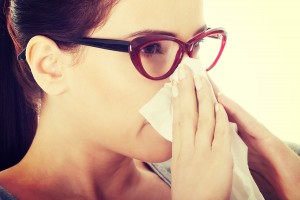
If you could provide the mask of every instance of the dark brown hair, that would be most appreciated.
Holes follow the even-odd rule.
[[[117,2],[117,0],[70,0],[66,1],[56,0],[10,0],[0,0],[0,6],[1,10],[0,15],[0,113],[0,171],[9,167],[19,162],[28,150],[34,137],[37,126],[37,107],[36,103],[37,99],[41,98],[43,93],[35,81],[31,73],[29,66],[25,63],[19,63],[16,58],[18,53],[25,47],[30,39],[36,35],[42,35],[50,38],[56,41],[73,39],[85,36],[92,30],[104,24],[111,9]],[[64,50],[73,51],[77,46],[57,42],[57,45]]]

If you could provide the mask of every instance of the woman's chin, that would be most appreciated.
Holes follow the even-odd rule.
[[[172,154],[172,143],[164,138],[156,131],[154,129],[149,123],[145,123],[139,134],[139,141],[141,142],[143,154],[144,161],[149,162],[157,163],[158,162],[162,162],[167,160],[171,158]]]

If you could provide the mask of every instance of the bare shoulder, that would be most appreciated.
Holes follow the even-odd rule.
[[[10,174],[10,170],[8,169],[6,170],[0,171],[0,200],[2,196],[3,197],[11,199],[15,199],[12,194],[13,193],[12,190],[13,190],[12,186],[14,185],[13,182],[13,178]]]
[[[11,195],[16,196],[22,195],[24,193],[21,191],[26,191],[22,185],[20,179],[19,173],[16,167],[15,166],[10,168],[9,168],[0,172],[0,186],[5,190],[11,194]]]
[[[4,186],[11,182],[12,182],[13,177],[12,176],[11,172],[11,168],[1,171],[0,172],[0,186]]]

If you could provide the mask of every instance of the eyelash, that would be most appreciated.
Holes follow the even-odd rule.
[[[161,50],[161,46],[158,44],[153,44],[147,47],[151,47],[155,46],[156,49],[154,50],[157,52],[153,53],[147,53],[143,52],[143,48],[141,52],[144,56],[148,57],[151,57],[155,54],[163,54],[163,52]]]

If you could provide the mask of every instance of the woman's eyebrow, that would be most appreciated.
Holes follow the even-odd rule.
[[[196,31],[193,35],[194,36],[206,30],[207,29],[207,25],[206,24],[202,26],[197,30]]]
[[[127,39],[132,38],[143,35],[151,35],[155,34],[164,35],[175,37],[176,37],[176,34],[171,32],[159,30],[144,29],[146,30],[142,30],[128,34],[121,38]],[[197,29],[193,35],[194,36],[206,30],[207,29],[207,25],[205,25],[201,26],[198,30]]]

